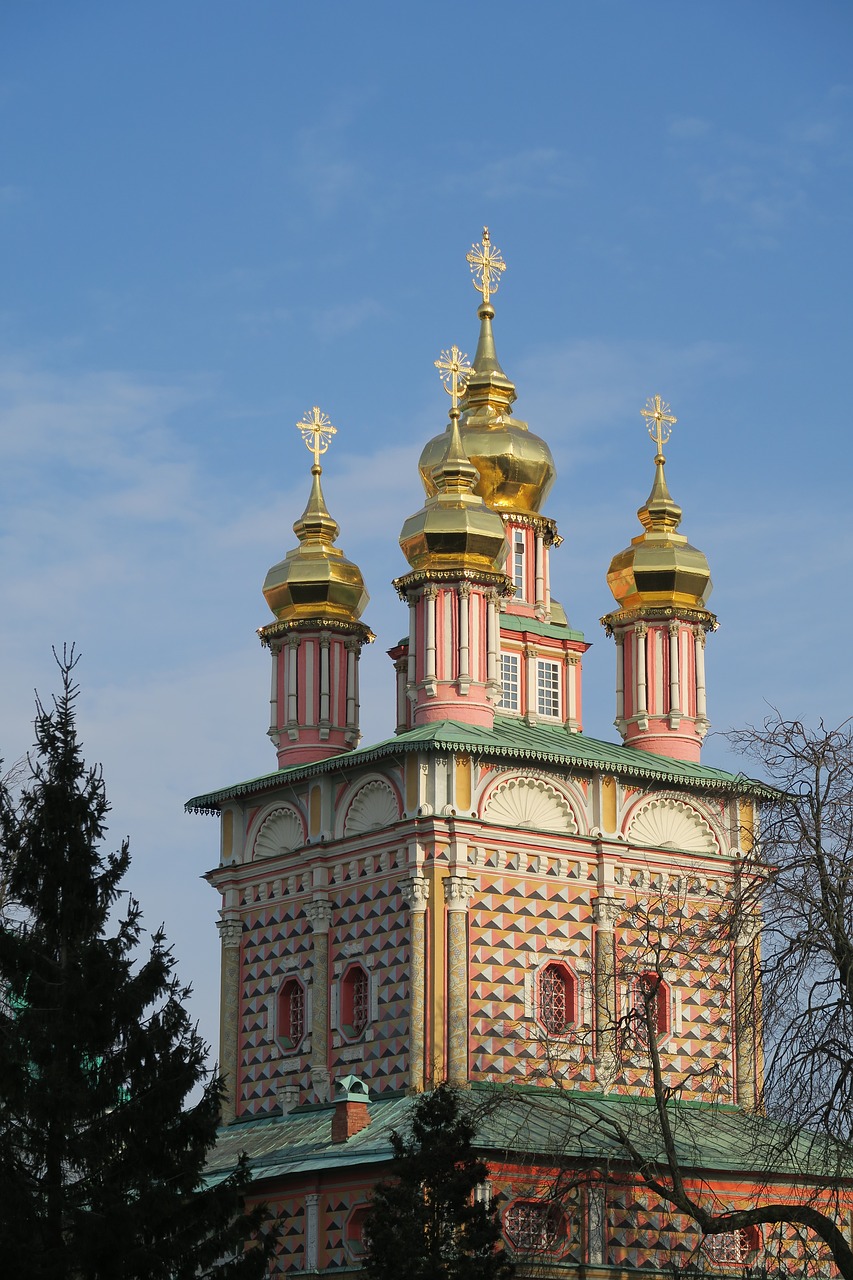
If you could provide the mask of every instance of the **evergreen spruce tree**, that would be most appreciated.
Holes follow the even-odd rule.
[[[203,1167],[217,1127],[221,1085],[205,1066],[206,1048],[189,1018],[171,951],[158,931],[146,954],[138,955],[142,929],[138,904],[119,888],[130,863],[127,841],[116,854],[102,852],[108,806],[101,771],[84,764],[75,726],[74,650],[58,659],[63,688],[50,709],[36,701],[36,746],[20,793],[0,784],[0,1150],[0,1253],[4,1274],[33,1280],[174,1280],[262,1275],[266,1269],[261,1210],[244,1216],[240,1197],[249,1180],[244,1166],[215,1188],[203,1188]]]
[[[391,1132],[394,1155],[391,1177],[374,1188],[371,1208],[365,1224],[365,1271],[372,1280],[507,1280],[515,1270],[500,1245],[501,1234],[496,1206],[475,1198],[475,1188],[487,1180],[488,1167],[473,1155],[474,1126],[462,1112],[459,1092],[444,1083],[421,1097],[414,1108],[409,1135]]]

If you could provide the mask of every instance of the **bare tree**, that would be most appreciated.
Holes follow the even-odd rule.
[[[759,829],[741,833],[745,856],[716,898],[697,910],[669,887],[634,895],[619,925],[628,940],[618,961],[624,997],[612,1027],[596,1029],[598,1039],[610,1034],[620,1088],[647,1093],[649,1106],[619,1105],[619,1093],[604,1099],[559,1079],[559,1053],[546,1051],[549,1068],[564,1086],[561,1102],[572,1117],[571,1154],[555,1160],[558,1170],[552,1196],[585,1180],[624,1185],[626,1177],[652,1192],[676,1229],[714,1254],[722,1238],[762,1230],[764,1265],[793,1241],[812,1263],[832,1262],[846,1280],[853,1280],[853,1254],[846,1232],[853,1194],[853,721],[812,731],[775,713],[761,725],[730,734],[730,741],[760,766],[769,785]],[[743,1041],[748,1033],[764,1046],[764,1071],[757,1071],[754,1093],[736,1108],[713,1059],[677,1060],[667,1051],[661,1025],[662,996],[673,973],[699,968],[733,973],[735,1013]],[[735,1149],[749,1190],[734,1203],[720,1196],[707,1169],[709,1133]],[[697,1109],[685,1101],[697,1097],[730,1105]]]

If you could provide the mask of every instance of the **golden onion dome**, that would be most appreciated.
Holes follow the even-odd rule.
[[[309,499],[302,516],[292,525],[300,544],[268,571],[263,587],[263,593],[271,610],[279,621],[313,620],[321,621],[357,622],[369,599],[360,570],[334,544],[340,528],[327,510],[320,482],[322,470],[315,456],[315,462],[311,469],[312,483]]]
[[[510,410],[516,398],[515,386],[503,371],[497,358],[491,322],[495,314],[493,304],[486,299],[477,310],[481,324],[479,340],[470,378],[462,400],[461,435],[464,450],[479,474],[474,491],[492,510],[506,514],[538,514],[553,484],[557,470],[549,446],[531,431],[526,423],[512,416]],[[421,478],[428,496],[436,494],[435,469],[447,451],[447,431],[427,442],[419,462]]]
[[[665,459],[660,451],[655,458],[655,477],[649,498],[637,512],[644,531],[632,540],[630,546],[612,558],[606,581],[621,610],[636,610],[645,606],[705,609],[712,587],[709,565],[704,553],[690,545],[685,536],[677,532],[683,512],[669,494],[664,468]]]
[[[478,472],[467,456],[460,436],[458,409],[454,408],[448,432],[437,438],[444,444],[443,454],[430,473],[432,491],[421,510],[406,520],[400,535],[400,546],[413,570],[444,570],[502,573],[508,550],[503,523],[499,515],[488,507],[476,491]]]

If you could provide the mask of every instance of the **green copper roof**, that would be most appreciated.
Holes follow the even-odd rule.
[[[527,632],[548,637],[560,639],[569,639],[584,642],[584,634],[565,625],[541,621],[537,619],[508,613],[500,614],[500,627],[502,631]]]
[[[566,730],[562,725],[530,724],[521,718],[496,716],[493,730],[453,721],[441,721],[409,730],[379,744],[350,751],[310,764],[297,765],[194,797],[185,804],[186,811],[215,813],[227,801],[262,793],[304,777],[348,770],[386,758],[399,757],[411,751],[433,750],[441,754],[461,752],[482,760],[510,760],[518,763],[558,765],[582,771],[603,772],[641,783],[653,782],[707,792],[746,794],[768,797],[774,794],[768,787],[748,778],[708,766],[693,764],[603,741]]]
[[[628,1134],[632,1143],[655,1165],[663,1164],[663,1146],[656,1109],[651,1098],[539,1087],[502,1088],[476,1084],[466,1097],[477,1127],[476,1150],[495,1159],[516,1156],[542,1163],[559,1160],[623,1166],[628,1163],[619,1134]],[[416,1098],[395,1096],[369,1102],[370,1125],[342,1144],[330,1141],[334,1105],[299,1108],[290,1113],[233,1125],[221,1130],[207,1168],[209,1181],[216,1182],[233,1169],[241,1152],[245,1152],[256,1180],[388,1161],[391,1155],[390,1130],[405,1130]],[[853,1167],[840,1161],[839,1153],[816,1135],[790,1130],[774,1122],[725,1105],[671,1102],[668,1109],[679,1161],[684,1171],[700,1169],[705,1173],[757,1172],[764,1176],[851,1179]]]

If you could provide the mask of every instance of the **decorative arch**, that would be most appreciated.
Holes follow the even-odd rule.
[[[635,845],[664,849],[673,849],[696,854],[716,854],[720,852],[720,841],[707,817],[692,804],[681,797],[672,795],[657,795],[640,802],[628,818],[625,834],[628,842]]]
[[[266,858],[294,852],[305,844],[305,832],[303,823],[296,811],[289,807],[279,807],[270,812],[263,820],[255,837],[253,854],[254,858]]]
[[[385,829],[398,821],[400,817],[400,807],[396,794],[388,782],[380,779],[375,779],[363,784],[354,795],[346,811],[343,834],[347,836]]]
[[[563,834],[578,834],[579,822],[573,807],[565,795],[543,779],[534,777],[510,777],[496,784],[486,798],[481,815],[485,820],[508,827],[532,829]]]

